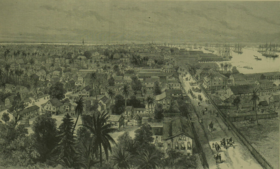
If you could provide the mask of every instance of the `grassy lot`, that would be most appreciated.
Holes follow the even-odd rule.
[[[270,119],[263,119],[259,120],[259,127],[255,124],[250,124],[246,122],[234,122],[235,125],[244,136],[251,142],[252,146],[257,149],[269,163],[275,168],[279,168],[279,116],[278,118]]]

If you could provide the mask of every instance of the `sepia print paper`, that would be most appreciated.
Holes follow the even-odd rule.
[[[134,0],[39,0],[0,0],[0,168],[37,169],[139,169],[262,169],[279,169],[279,130],[280,94],[280,1],[234,1]]]

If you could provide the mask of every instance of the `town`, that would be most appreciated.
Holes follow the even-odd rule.
[[[239,71],[242,67],[233,66],[230,61],[235,58],[230,54],[237,45],[225,44],[193,44],[183,45],[164,43],[90,45],[82,41],[81,45],[72,45],[36,44],[32,45],[20,44],[9,44],[1,45],[0,52],[0,165],[4,167],[30,167],[45,168],[62,166],[68,168],[172,168],[277,168],[278,162],[278,114],[280,110],[280,71],[244,74]],[[244,45],[244,50],[253,47]]]

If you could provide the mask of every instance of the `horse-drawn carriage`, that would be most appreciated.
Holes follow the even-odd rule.
[[[234,142],[232,139],[232,137],[228,139],[223,138],[220,142],[221,142],[221,146],[222,146],[226,149],[232,146],[234,149],[234,144],[233,146]]]

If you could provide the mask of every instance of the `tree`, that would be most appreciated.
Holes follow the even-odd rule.
[[[157,80],[154,85],[154,94],[157,95],[161,94],[161,90],[159,84],[159,83]]]
[[[155,114],[154,118],[157,120],[162,120],[163,118],[163,109],[162,104],[157,104],[155,108]]]
[[[155,169],[160,166],[161,166],[161,162],[159,154],[153,151],[149,151],[147,150],[142,152],[141,152],[137,159],[138,159],[139,163],[139,167],[137,168],[142,169]]]
[[[64,95],[66,91],[65,91],[62,83],[60,82],[56,82],[55,84],[51,86],[49,92],[51,99],[58,98],[56,99],[60,100],[62,99],[66,96]]]
[[[237,111],[239,109],[239,105],[241,101],[240,97],[238,96],[234,99],[233,104],[233,105],[237,107]]]
[[[34,132],[33,137],[35,141],[36,145],[36,149],[37,149],[40,155],[40,159],[39,160],[40,162],[44,162],[51,157],[51,152],[54,148],[58,142],[57,135],[57,127],[56,120],[46,115],[39,115],[35,120],[32,125],[32,129]]]
[[[59,133],[58,135],[59,141],[53,152],[57,152],[58,154],[58,156],[57,161],[62,163],[63,164],[67,167],[72,168],[70,167],[77,168],[78,160],[77,152],[75,146],[75,138],[72,132],[73,130],[73,125],[74,125],[73,121],[68,113],[64,116],[63,121],[61,125],[59,127]]]
[[[137,147],[140,147],[148,144],[152,142],[153,142],[154,138],[152,137],[153,135],[151,126],[148,124],[146,123],[142,125],[141,128],[136,130],[135,133],[135,137],[134,139],[137,145],[140,145]]]
[[[125,108],[127,105],[127,99],[129,95],[129,87],[126,83],[123,88],[123,89],[122,93],[125,99]]]
[[[4,113],[3,112],[1,120],[2,119],[6,124],[10,119],[9,114],[8,113]]]
[[[90,132],[84,127],[80,127],[77,131],[77,146],[78,154],[80,154],[80,160],[86,169],[89,169],[99,162],[97,159],[97,154],[98,154],[95,148],[93,147],[92,146],[94,136],[92,136]]]
[[[148,106],[150,109],[149,113],[150,112],[154,112],[151,110],[153,108],[154,100],[153,98],[149,96],[150,97],[147,97],[146,101]]]
[[[255,90],[257,89],[253,90],[253,94],[252,95],[251,100],[253,103],[254,110],[256,114],[256,119],[258,125],[260,123],[258,123],[257,108],[257,101],[259,100],[259,96],[257,94],[257,90]]]
[[[223,72],[224,66],[224,64],[222,63],[220,65]]]
[[[93,54],[89,51],[85,51],[84,54],[84,56],[88,59],[90,59],[92,55]]]
[[[10,113],[11,111],[14,117],[15,125],[17,125],[18,121],[20,121],[24,115],[23,116],[22,111],[25,107],[24,103],[21,99],[21,97],[19,93],[18,92],[16,96],[14,96],[14,100],[13,100],[11,108],[8,110]]]
[[[108,80],[109,87],[110,86],[114,86],[115,85],[115,81],[113,77],[110,77]]]
[[[109,157],[108,151],[112,152],[111,147],[111,143],[116,144],[114,140],[109,134],[116,131],[116,129],[111,127],[113,125],[106,123],[109,117],[107,113],[103,112],[104,113],[97,113],[91,116],[87,115],[88,116],[83,116],[83,127],[87,128],[91,133],[91,134],[95,136],[93,140],[93,144],[92,146],[96,148],[99,148],[100,154],[100,164],[102,168],[102,146],[105,153],[107,159],[108,161],[108,155]]]
[[[75,123],[73,129],[72,133],[74,134],[75,128],[78,121],[80,115],[82,115],[83,111],[84,104],[83,106],[84,102],[83,104],[83,97],[80,97],[79,100],[76,101],[77,107],[76,105],[75,111],[75,115],[77,115],[77,118]]]
[[[125,132],[125,133],[118,137],[117,141],[118,143],[118,147],[127,151],[128,149],[127,145],[128,146],[131,142],[133,142],[132,136],[131,138],[128,132]]]
[[[115,72],[119,72],[119,66],[118,65],[114,65],[113,69]]]
[[[238,74],[239,72],[236,67],[237,66],[233,66],[232,71],[233,74]]]
[[[111,89],[109,89],[108,94],[111,100],[111,104],[113,100],[113,98],[115,94]]]
[[[122,95],[118,95],[116,96],[115,97],[115,104],[113,109],[113,113],[119,115],[123,113],[125,109],[125,100],[123,96]]]
[[[116,166],[120,169],[129,169],[130,167],[130,162],[132,158],[132,155],[128,152],[121,148],[118,148],[113,154],[112,159],[114,163],[114,166]]]
[[[134,90],[134,94],[138,93],[136,92],[138,91],[142,91],[142,84],[140,80],[135,76],[134,76],[130,78],[132,79],[131,87],[132,85],[132,88],[133,92]]]
[[[31,136],[27,136],[28,132],[26,128],[22,125],[18,125],[16,126],[14,121],[10,121],[4,124],[0,121],[0,134],[1,142],[0,146],[1,162],[1,166],[8,166],[6,165],[15,166],[21,166],[26,167],[29,165],[33,165],[36,161],[36,159],[40,156],[37,151],[34,144],[34,140]]]

